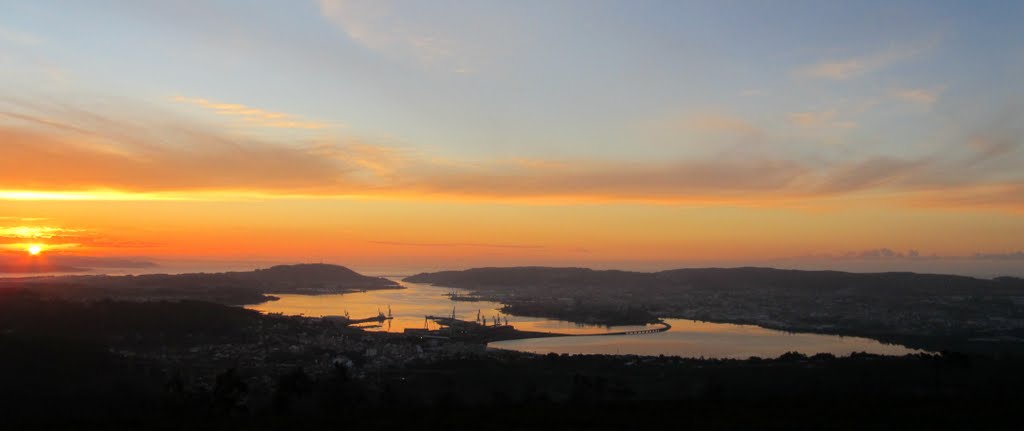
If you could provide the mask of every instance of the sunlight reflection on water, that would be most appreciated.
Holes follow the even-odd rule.
[[[465,320],[476,320],[478,312],[490,322],[493,317],[500,316],[503,324],[505,319],[519,330],[573,334],[591,334],[604,333],[623,329],[580,324],[543,318],[526,317],[506,315],[500,312],[501,304],[487,301],[472,302],[451,300],[448,296],[453,290],[464,296],[468,292],[423,284],[400,282],[407,289],[377,290],[337,295],[316,295],[274,294],[279,300],[246,307],[268,313],[280,313],[288,315],[302,315],[310,317],[341,316],[347,311],[352,319],[356,319],[376,316],[380,312],[387,314],[389,307],[394,318],[379,328],[370,326],[366,330],[397,332],[403,332],[405,328],[425,328],[425,315],[450,316],[454,310],[457,318]]]
[[[667,332],[643,335],[585,337],[560,337],[503,341],[490,343],[490,347],[536,353],[603,354],[674,355],[687,357],[724,358],[747,358],[753,356],[765,358],[777,357],[789,351],[797,351],[805,354],[830,353],[841,356],[856,352],[890,355],[901,355],[919,352],[902,346],[886,344],[865,338],[803,333],[789,333],[748,325],[723,324],[679,319],[665,319],[673,328]]]
[[[724,324],[678,319],[665,319],[673,328],[667,332],[643,335],[541,338],[505,341],[490,343],[491,347],[537,353],[673,355],[714,358],[776,357],[788,351],[798,351],[805,354],[826,353],[844,355],[854,352],[896,355],[918,352],[902,346],[885,344],[865,338],[776,331],[751,325]],[[281,294],[279,300],[246,307],[263,312],[314,317],[348,314],[355,319],[375,316],[380,312],[388,313],[389,306],[394,318],[380,327],[370,323],[366,330],[377,331],[402,332],[406,328],[424,328],[426,315],[451,316],[453,309],[458,319],[475,320],[478,312],[489,319],[498,315],[520,330],[569,334],[598,334],[643,328],[639,326],[608,327],[578,324],[550,319],[505,315],[500,313],[501,304],[493,302],[475,302],[453,301],[447,296],[453,289],[414,283],[401,282],[407,289],[379,290],[339,295],[320,295],[316,296]],[[467,292],[454,290],[462,295]]]

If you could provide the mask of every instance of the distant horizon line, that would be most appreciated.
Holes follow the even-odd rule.
[[[808,272],[825,271],[868,274],[875,273],[907,273],[963,276],[984,279],[992,279],[1000,277],[1024,277],[1024,271],[982,274],[960,271],[940,271],[905,269],[853,269],[838,267],[794,267],[761,265],[752,263],[745,264],[737,262],[730,264],[722,262],[700,266],[678,261],[676,266],[642,269],[638,268],[560,264],[487,264],[445,267],[434,265],[413,265],[400,269],[395,268],[374,270],[361,265],[351,265],[321,261],[313,261],[286,263],[267,261],[229,261],[195,261],[242,264],[249,265],[244,268],[226,266],[218,268],[181,267],[177,268],[156,264],[144,267],[119,268],[115,267],[79,268],[64,271],[56,270],[51,271],[25,272],[11,271],[9,267],[0,266],[0,279],[21,279],[87,276],[128,276],[161,275],[210,274],[236,272],[250,272],[278,266],[327,265],[347,268],[363,275],[388,278],[402,278],[423,273],[450,271],[463,271],[472,269],[495,268],[507,269],[512,268],[583,269],[598,271],[617,271],[641,273],[654,273],[677,270],[694,269],[762,269],[803,271]],[[941,260],[945,258],[920,260],[924,262]],[[124,269],[121,271],[111,271],[111,269]],[[253,263],[260,266],[252,267]]]

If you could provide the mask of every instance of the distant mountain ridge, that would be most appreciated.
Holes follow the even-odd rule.
[[[1000,292],[1008,288],[1007,294],[1023,294],[1024,279],[1013,277],[1001,277],[991,280],[958,275],[922,274],[907,272],[855,273],[836,271],[814,271],[752,267],[722,268],[689,268],[650,272],[636,272],[616,270],[597,270],[573,267],[489,267],[418,274],[405,278],[404,281],[467,288],[497,288],[503,286],[613,287],[628,288],[663,288],[670,287],[699,289],[710,288],[741,290],[752,288],[767,288],[783,290],[813,289],[822,292],[853,289],[887,294],[910,293],[976,294],[979,288]]]
[[[91,285],[95,284],[133,286],[142,288],[191,285],[249,287],[254,288],[270,293],[288,293],[274,289],[312,288],[319,287],[329,290],[348,290],[378,287],[396,287],[397,283],[381,277],[366,276],[340,265],[316,263],[307,264],[278,265],[267,268],[250,271],[238,271],[215,273],[152,274],[117,276],[97,275],[69,276],[53,277],[52,279],[72,280]]]
[[[128,269],[155,268],[159,266],[156,263],[142,259],[109,257],[97,257],[59,254],[41,257],[18,254],[0,254],[0,274],[41,274],[45,273],[58,274],[84,273],[92,271],[100,271],[111,268]]]
[[[386,278],[366,276],[340,265],[316,263],[312,264],[279,265],[268,268],[249,271],[214,273],[157,274],[113,276],[105,275],[77,275],[12,279],[0,279],[0,288],[23,288],[54,296],[79,299],[93,299],[105,297],[120,299],[152,300],[157,299],[195,299],[230,304],[250,304],[275,299],[265,294],[335,294],[365,290],[402,288],[399,284]]]

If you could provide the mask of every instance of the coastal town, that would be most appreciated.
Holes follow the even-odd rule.
[[[621,325],[651,323],[660,318],[677,318],[716,322],[751,324],[778,330],[867,337],[932,350],[955,348],[970,351],[1024,351],[1024,280],[1012,277],[986,280],[963,277],[901,273],[883,274],[821,273],[752,268],[668,271],[664,273],[633,273],[565,268],[498,268],[416,275],[405,280],[461,288],[470,292],[469,297],[503,303],[505,313],[549,317],[595,324]]]
[[[0,370],[6,384],[4,405],[13,406],[22,420],[40,420],[42,398],[75,408],[56,420],[87,420],[103,414],[103,405],[130,405],[125,418],[157,417],[177,423],[216,420],[256,421],[300,417],[350,423],[379,423],[379,416],[394,408],[417,409],[463,423],[464,417],[456,412],[529,408],[527,417],[542,421],[548,409],[574,409],[621,405],[642,405],[639,400],[686,401],[699,404],[709,420],[722,408],[718,401],[743,402],[753,393],[771,400],[863,399],[884,387],[897,402],[938,401],[964,406],[982,399],[1011,402],[1003,388],[1021,383],[1012,377],[1020,362],[1006,339],[984,345],[1007,349],[996,355],[938,349],[896,357],[854,352],[849,355],[786,353],[779,356],[729,359],[668,356],[535,354],[487,348],[490,341],[555,335],[523,331],[499,318],[458,319],[456,313],[424,316],[425,327],[392,332],[367,330],[360,327],[385,324],[393,317],[389,306],[374,315],[309,317],[259,312],[241,307],[185,298],[166,300],[167,291],[157,288],[151,301],[136,295],[129,301],[79,296],[51,295],[54,279],[37,291],[33,285],[0,289],[0,353],[11,365]],[[532,291],[528,282],[517,288],[475,288],[461,299],[501,298],[509,310],[525,310],[553,317],[581,315],[584,321],[611,322],[620,317],[645,319],[640,332],[669,330],[669,325],[645,321],[648,317],[669,314],[673,309],[650,306],[622,306],[623,301],[642,302],[632,291],[610,296],[590,287],[569,287],[563,280]],[[774,319],[786,309],[784,300],[757,315],[755,306],[742,305],[743,295],[704,295],[690,297],[691,312],[712,312],[730,302],[736,305],[734,318]],[[41,385],[63,389],[25,397],[20,389]],[[949,395],[934,399],[932,389]],[[941,380],[928,371],[944,370]],[[454,301],[455,307],[473,302]],[[114,383],[96,386],[97,380]]]

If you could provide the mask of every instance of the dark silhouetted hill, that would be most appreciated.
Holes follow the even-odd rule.
[[[577,322],[616,325],[645,323],[660,318],[678,318],[757,325],[781,330],[863,336],[925,349],[973,351],[1024,351],[1024,279],[1006,276],[991,280],[961,276],[900,272],[874,273],[786,270],[753,267],[681,269],[650,273],[615,271],[598,271],[580,268],[517,267],[513,268],[486,268],[418,274],[404,280],[470,290],[475,297],[505,303],[504,311],[511,314],[554,318]]]
[[[259,269],[249,272],[228,273],[226,274],[257,281],[272,283],[300,281],[315,283],[340,283],[356,285],[362,284],[371,285],[387,284],[392,285],[396,283],[377,277],[371,277],[362,275],[344,266],[328,264],[296,264],[294,265],[279,265],[264,269]]]
[[[868,293],[880,295],[969,295],[982,293],[992,295],[1016,295],[1024,293],[1024,279],[1013,277],[1002,277],[991,280],[954,275],[922,274],[905,272],[869,273],[854,273],[835,271],[809,271],[751,267],[731,268],[704,268],[680,269],[649,273],[612,270],[595,270],[583,268],[510,267],[506,268],[477,268],[460,271],[445,271],[419,274],[406,278],[408,282],[427,283],[451,287],[496,289],[505,286],[523,287],[530,286],[542,286],[572,288],[616,288],[621,289],[642,288],[649,291],[660,288],[683,289],[715,289],[720,291],[771,290],[822,293]]]
[[[343,266],[324,264],[300,264],[296,265],[282,265],[252,271],[215,273],[161,274],[114,276],[66,276],[11,279],[0,279],[0,288],[16,288],[25,289],[55,297],[86,300],[108,298],[131,300],[169,300],[192,299],[235,305],[259,303],[275,299],[267,294],[332,294],[366,290],[401,288],[398,284],[385,278],[364,276]]]

